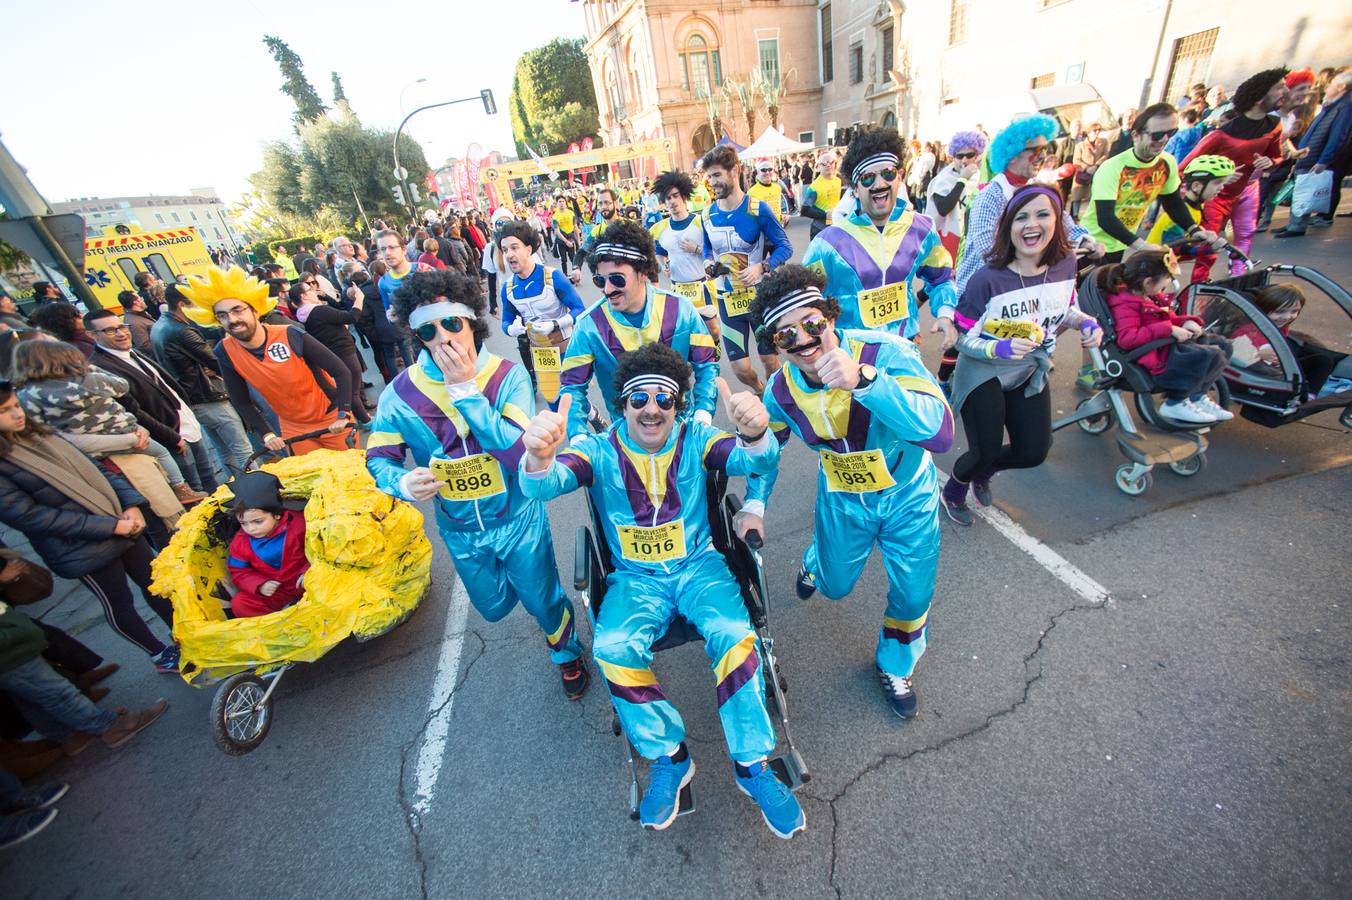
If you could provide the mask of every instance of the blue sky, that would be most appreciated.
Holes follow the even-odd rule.
[[[7,87],[0,117],[0,136],[49,202],[77,197],[186,193],[190,188],[213,186],[229,201],[248,188],[247,177],[261,165],[261,149],[269,140],[290,138],[291,99],[280,93],[281,74],[261,41],[264,34],[281,36],[302,59],[306,75],[327,103],[331,95],[330,71],[338,70],[355,113],[368,125],[393,129],[399,124],[401,90],[405,108],[473,95],[486,86],[494,91],[501,112],[489,118],[478,103],[422,112],[408,127],[434,163],[463,154],[472,140],[488,149],[513,150],[507,104],[515,62],[521,53],[559,36],[583,36],[582,4],[563,0],[511,0],[495,3],[459,0],[441,4],[381,3],[324,0],[309,3],[244,0],[208,5],[190,1],[140,0],[133,4],[47,2],[21,3],[4,13],[9,39],[0,62],[0,80]],[[508,13],[502,20],[488,18],[493,10]]]

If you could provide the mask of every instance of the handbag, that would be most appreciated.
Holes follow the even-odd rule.
[[[7,574],[12,574],[12,568],[17,566],[18,572],[17,579],[0,582],[0,600],[12,605],[24,605],[34,603],[51,596],[53,589],[53,578],[50,571],[21,557],[17,552],[6,549],[0,549],[0,561]]]

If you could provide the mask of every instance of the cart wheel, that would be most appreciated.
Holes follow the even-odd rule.
[[[1130,478],[1133,466],[1125,463],[1116,470],[1115,479],[1116,486],[1123,492],[1131,496],[1138,496],[1144,493],[1151,487],[1153,480],[1151,472],[1147,471],[1134,478]]]
[[[272,721],[270,698],[263,702],[268,686],[261,677],[248,673],[231,676],[218,689],[211,706],[211,723],[213,739],[222,751],[230,755],[245,755],[258,747],[267,735]]]
[[[1096,416],[1080,420],[1076,423],[1081,430],[1088,434],[1095,435],[1104,433],[1112,424],[1111,418],[1106,412]],[[1077,405],[1077,409],[1092,401],[1093,397],[1084,399]]]
[[[1200,451],[1180,461],[1169,463],[1169,468],[1176,474],[1183,477],[1191,477],[1203,470],[1206,466],[1207,460],[1204,452]]]

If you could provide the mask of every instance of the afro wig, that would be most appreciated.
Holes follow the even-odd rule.
[[[485,316],[487,304],[478,279],[448,270],[434,270],[426,272],[414,272],[409,274],[391,298],[391,304],[396,320],[406,328],[412,311],[418,307],[433,304],[444,300],[461,303],[473,310],[475,314],[471,327],[477,349],[481,349],[489,334],[489,326]],[[414,335],[415,347],[422,343]]]
[[[513,220],[505,223],[497,231],[494,236],[495,243],[500,249],[503,240],[509,237],[514,237],[531,250],[538,250],[541,243],[541,236],[538,231],[524,220]]]
[[[1235,109],[1241,115],[1261,103],[1273,86],[1283,81],[1288,72],[1285,66],[1262,71],[1248,78],[1237,87],[1231,98]]]
[[[890,153],[898,157],[899,163],[904,155],[904,145],[896,129],[881,128],[867,131],[851,140],[840,168],[841,178],[847,184],[851,183],[854,170],[863,160],[880,153]]]
[[[1042,114],[1032,114],[1016,118],[997,134],[990,144],[988,154],[989,166],[992,174],[1001,174],[1018,153],[1024,150],[1026,144],[1040,136],[1050,141],[1056,137],[1059,131],[1059,126],[1053,117]]]
[[[671,189],[675,188],[682,197],[688,200],[692,195],[694,188],[693,182],[687,174],[681,171],[672,170],[661,173],[653,183],[651,192],[660,202],[664,201]]]
[[[947,150],[949,156],[956,156],[959,152],[968,151],[975,151],[978,157],[984,152],[988,143],[987,137],[979,131],[961,131],[954,134],[950,140]]]
[[[749,315],[758,332],[766,329],[767,325],[764,321],[765,313],[778,303],[781,298],[791,293],[810,286],[815,287],[820,291],[825,291],[826,281],[824,274],[818,269],[795,264],[785,264],[761,280],[756,289],[756,295],[749,308]],[[825,317],[838,321],[841,311],[838,302],[833,298],[823,294],[822,301],[814,305]]]
[[[656,256],[654,242],[650,232],[638,222],[626,219],[607,226],[598,239],[587,260],[594,271],[600,262],[604,261],[632,266],[636,271],[654,281],[658,278],[660,270]],[[620,256],[596,251],[606,244],[619,244],[642,253],[646,259],[640,262]]]
[[[678,398],[676,409],[679,414],[686,406],[686,394],[692,382],[693,370],[689,363],[676,351],[664,344],[652,343],[621,355],[614,374],[613,386],[617,395],[622,392],[624,384],[638,375],[658,374],[671,379],[683,388]]]

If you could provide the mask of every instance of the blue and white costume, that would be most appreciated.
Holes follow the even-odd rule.
[[[647,285],[647,300],[641,312],[631,314],[616,312],[604,298],[587,310],[577,322],[563,362],[562,392],[574,394],[567,428],[570,437],[584,433],[590,406],[587,396],[588,385],[595,376],[606,406],[615,420],[623,417],[613,383],[619,356],[647,344],[661,343],[673,349],[690,363],[694,371],[691,408],[712,417],[717,401],[716,377],[718,372],[713,340],[699,315],[689,301],[675,294]]]
[[[390,382],[380,396],[366,450],[368,468],[381,491],[411,501],[401,487],[406,452],[411,452],[416,465],[442,469],[446,484],[433,500],[438,528],[455,561],[456,569],[476,610],[489,622],[501,620],[520,602],[543,629],[555,665],[577,660],[581,653],[569,602],[560,584],[545,505],[522,494],[517,476],[522,447],[519,439],[534,410],[533,391],[522,367],[480,349],[474,381],[448,386],[428,350],[422,350],[416,363]]]
[[[651,667],[653,645],[678,613],[700,630],[715,675],[720,715],[731,757],[744,766],[768,756],[776,742],[766,708],[757,642],[735,581],[719,552],[712,546],[706,504],[706,470],[721,470],[732,476],[773,472],[779,457],[778,443],[767,435],[753,445],[744,445],[731,434],[693,420],[677,421],[664,448],[649,455],[630,439],[622,418],[605,435],[588,435],[558,455],[551,468],[539,473],[522,472],[521,485],[526,497],[548,500],[585,486],[599,509],[614,568],[594,631],[593,656],[605,677],[620,722],[639,753],[650,760],[674,753],[685,737],[683,720],[665,695]]]
[[[889,583],[888,599],[876,655],[877,664],[887,675],[910,676],[926,645],[926,622],[934,590],[939,550],[937,479],[930,451],[944,452],[953,444],[953,414],[911,342],[876,330],[836,331],[840,344],[859,364],[875,366],[877,378],[866,387],[852,391],[810,386],[795,365],[785,365],[770,377],[764,395],[773,430],[782,444],[793,432],[821,456],[813,542],[805,552],[804,565],[825,597],[841,600],[853,589],[876,542],[881,552]],[[748,512],[760,513],[774,485],[774,473],[767,477],[748,479]]]
[[[536,263],[528,276],[523,278],[513,273],[500,290],[503,332],[510,334],[510,326],[519,319],[525,324],[541,320],[552,320],[559,323],[558,328],[565,339],[571,334],[573,323],[584,311],[583,301],[567,277],[558,270]]]
[[[724,211],[715,201],[700,214],[705,260],[723,262],[734,274],[749,266],[764,263],[769,271],[788,262],[792,255],[792,246],[774,211],[763,201],[753,200],[748,194],[734,210]],[[753,326],[747,311],[754,289],[744,289],[727,274],[714,279],[723,328],[722,333],[729,359],[734,361],[746,358],[757,352]],[[774,355],[775,351],[771,344],[759,349],[762,355]]]

